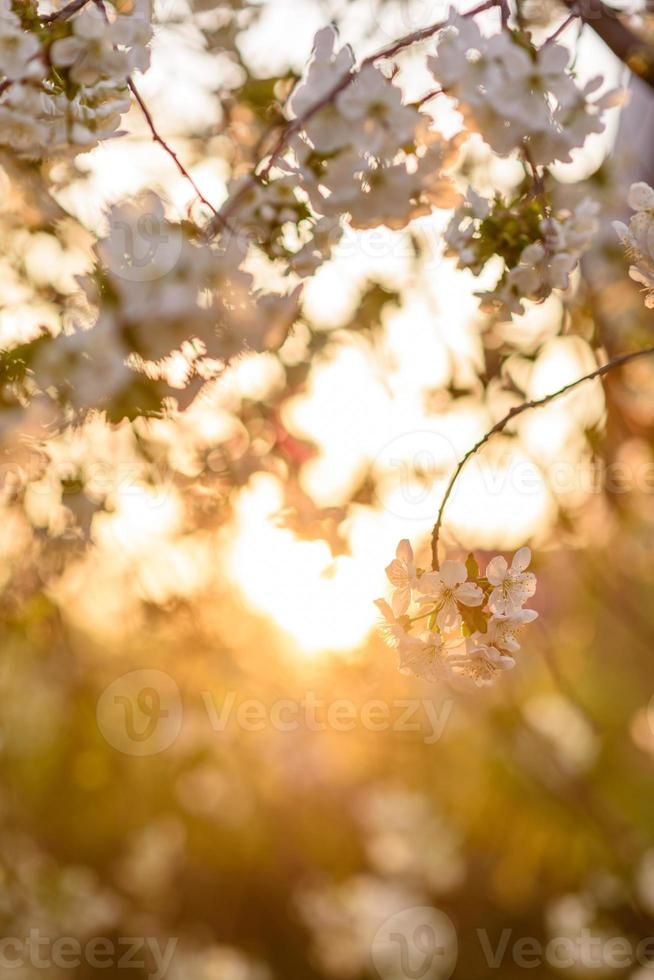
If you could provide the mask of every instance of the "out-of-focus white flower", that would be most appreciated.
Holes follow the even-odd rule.
[[[646,182],[637,182],[631,185],[627,197],[627,201],[630,208],[635,211],[654,211],[654,190]]]
[[[588,770],[597,758],[600,743],[597,736],[582,713],[573,703],[557,694],[545,694],[529,698],[522,709],[531,726],[539,731],[550,741],[563,768],[570,772],[576,773]]]
[[[632,217],[628,226],[621,222],[614,222],[613,226],[625,249],[627,256],[633,263],[629,269],[629,276],[644,287],[646,308],[654,308],[654,191],[644,181],[632,185],[628,197],[629,204],[636,212]]]
[[[418,636],[402,635],[399,644],[399,669],[401,673],[406,673],[432,681],[442,678],[447,675],[448,669],[446,657],[447,649],[444,644],[441,634],[431,630],[422,631]]]
[[[358,74],[354,83],[337,96],[336,105],[343,117],[350,125],[350,138],[355,140],[358,149],[377,157],[392,158],[397,154],[398,148],[412,142],[421,118],[419,112],[414,108],[404,105],[401,90],[380,72],[375,66],[368,65]]]
[[[346,45],[337,50],[336,45],[338,33],[334,27],[328,26],[318,31],[315,35],[312,56],[305,70],[303,77],[292,92],[288,105],[290,111],[293,116],[301,116],[328,96],[338,82],[342,81],[349,73],[354,65],[354,55],[350,46]]]
[[[87,6],[72,19],[73,33],[67,37],[58,39],[50,46],[50,58],[55,65],[69,69],[72,80],[81,85],[92,85],[103,79],[125,80],[134,68],[144,69],[148,62],[145,45],[149,39],[149,28],[145,30],[140,16],[120,15],[109,22],[95,6]]]
[[[425,794],[411,790],[400,785],[381,783],[367,788],[357,805],[357,815],[363,827],[366,851],[369,860],[379,873],[424,882],[429,888],[441,893],[459,885],[466,873],[459,835],[432,801]]]
[[[41,51],[41,46],[37,36],[30,32],[23,30],[17,17],[6,10],[0,14],[0,73],[12,81],[24,78],[33,72],[31,63]]]
[[[392,647],[397,647],[406,633],[406,626],[402,621],[402,617],[398,617],[394,614],[390,605],[383,599],[378,599],[373,602],[380,611],[382,618],[380,625],[380,632],[382,636]]]
[[[271,973],[267,965],[261,961],[252,959],[240,950],[234,947],[225,945],[215,945],[193,949],[183,945],[176,951],[167,974],[168,980],[271,980]]]
[[[572,149],[582,146],[590,133],[603,130],[603,113],[621,97],[619,93],[611,92],[593,101],[590,97],[602,79],[594,79],[581,90],[568,70],[569,53],[565,47],[554,43],[536,49],[523,34],[519,40],[506,31],[485,39],[471,21],[452,11],[446,28],[439,36],[436,55],[428,60],[429,67],[447,94],[455,98],[468,130],[479,133],[495,152],[505,156],[528,145],[531,158],[536,164],[546,166],[557,160],[568,161]]]
[[[527,199],[508,211],[500,203],[491,211],[490,201],[483,208],[483,199],[470,196],[465,206],[456,212],[446,234],[448,253],[457,256],[459,265],[478,275],[492,253],[502,250],[502,244],[493,237],[499,228],[500,237],[508,222],[518,221],[521,235],[533,237],[534,241],[523,247],[515,264],[508,264],[495,289],[480,293],[482,310],[504,316],[523,313],[525,300],[536,302],[546,299],[554,289],[565,290],[570,287],[570,277],[578,265],[580,257],[590,246],[599,228],[597,203],[586,197],[573,211],[563,210],[534,222],[533,217],[534,202]],[[490,213],[493,218],[490,224],[484,221]]]
[[[338,884],[331,884],[304,889],[297,894],[296,905],[300,915],[311,930],[316,957],[325,971],[335,977],[353,977],[361,975],[369,966],[371,948],[378,930],[391,917],[406,910],[418,910],[428,903],[422,890],[370,874],[361,874],[346,879]],[[400,980],[399,974],[394,971],[388,973],[389,980]]]
[[[395,559],[386,567],[386,574],[394,589],[391,605],[395,616],[401,616],[406,612],[410,604],[413,590],[418,588],[419,578],[415,564],[413,551],[408,539],[403,539],[397,546]]]

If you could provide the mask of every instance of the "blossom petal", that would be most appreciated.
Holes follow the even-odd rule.
[[[440,571],[440,576],[443,583],[447,588],[452,589],[464,582],[467,577],[467,571],[464,563],[459,561],[447,560],[442,563]]]
[[[448,598],[443,604],[437,615],[437,624],[441,630],[447,630],[456,628],[460,624],[461,618],[456,602],[453,598]]]
[[[414,554],[410,543],[408,539],[402,539],[397,547],[396,554],[396,558],[407,565],[413,562],[414,558]]]
[[[430,597],[438,598],[441,594],[443,589],[443,584],[441,579],[441,575],[437,572],[427,572],[419,578],[418,587],[419,591]]]
[[[385,569],[387,577],[393,586],[400,589],[408,587],[408,576],[406,567],[398,559],[394,559]]]
[[[521,609],[517,617],[516,617],[520,625],[529,623],[534,621],[539,615],[538,611],[533,609]]]
[[[479,586],[471,582],[465,582],[456,588],[454,595],[457,601],[469,606],[480,606],[483,600],[483,593]]]
[[[390,624],[395,624],[395,616],[394,616],[390,606],[386,600],[382,599],[374,600],[374,605],[376,605],[385,621]]]
[[[409,606],[411,597],[411,590],[408,588],[401,588],[394,591],[391,601],[391,605],[394,615],[398,617],[405,614]]]
[[[488,606],[492,613],[501,617],[506,616],[507,614],[507,601],[501,588],[497,587],[491,593],[488,600]]]
[[[489,582],[495,586],[499,586],[504,580],[507,574],[508,566],[506,559],[502,556],[497,556],[489,562],[486,571],[486,576]]]
[[[531,549],[526,546],[519,549],[515,554],[512,563],[511,569],[514,571],[522,572],[527,568],[531,561]]]

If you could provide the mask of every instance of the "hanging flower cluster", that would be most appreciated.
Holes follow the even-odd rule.
[[[527,140],[531,159],[536,165],[547,166],[556,161],[569,161],[571,150],[583,146],[589,135],[604,130],[603,116],[606,109],[621,102],[622,93],[611,91],[594,100],[590,97],[604,81],[599,75],[580,90],[567,67],[570,56],[565,46],[554,43],[536,49],[528,33],[506,29],[488,38],[484,37],[475,22],[452,11],[446,27],[439,36],[436,56],[429,59],[428,65],[444,92],[454,98],[468,131],[478,133],[497,154],[506,156],[521,148]]]
[[[547,298],[553,289],[566,290],[570,284],[570,276],[577,266],[581,256],[590,246],[599,228],[597,217],[599,206],[589,198],[584,199],[573,211],[562,210],[553,215],[545,213],[542,197],[526,196],[506,205],[498,195],[493,201],[483,198],[470,187],[464,202],[457,208],[445,233],[446,254],[456,257],[459,268],[467,268],[477,276],[492,257],[498,256],[504,261],[504,270],[494,290],[481,293],[482,309],[505,317],[522,313],[525,300],[538,302]]]
[[[644,182],[638,182],[631,186],[628,196],[628,205],[635,211],[628,226],[621,222],[614,222],[614,227],[632,264],[629,270],[630,277],[643,286],[646,308],[654,308],[654,189]]]
[[[118,13],[110,3],[90,4],[69,19],[39,20],[28,5],[11,4],[9,0],[2,0],[0,7],[0,74],[5,77],[0,82],[0,144],[30,159],[37,159],[72,147],[77,151],[89,148],[97,142],[117,135],[121,117],[130,107],[127,82],[131,71],[145,71],[149,64],[149,43],[152,33],[148,4],[134,3],[130,13]]]
[[[532,609],[524,609],[524,604],[536,592],[536,576],[527,570],[531,559],[530,549],[524,546],[515,555],[510,566],[501,555],[490,560],[483,577],[473,556],[466,563],[448,558],[436,571],[425,571],[416,566],[412,546],[405,538],[398,546],[395,558],[385,570],[393,589],[390,605],[384,598],[375,601],[382,614],[384,635],[398,650],[400,671],[430,680],[459,676],[470,678],[478,686],[491,685],[499,674],[515,666],[514,654],[521,648],[517,636],[523,627],[537,618],[538,613]]]

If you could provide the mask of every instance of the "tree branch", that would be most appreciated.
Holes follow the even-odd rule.
[[[240,202],[253,186],[265,180],[295,133],[299,132],[314,115],[333,102],[337,95],[354,82],[360,70],[371,65],[379,60],[390,58],[408,47],[431,37],[445,26],[446,21],[441,21],[408,34],[389,45],[366,57],[360,64],[358,69],[348,71],[342,78],[337,81],[327,93],[304,113],[292,120],[284,127],[272,148],[266,156],[268,160],[262,170],[258,172],[263,159],[256,164],[248,180],[244,181],[236,194],[226,202],[207,227],[206,234],[209,239],[215,235],[220,225],[225,224]],[[501,7],[505,0],[486,0],[460,16],[471,17],[495,7]]]
[[[153,141],[159,144],[171,158],[182,176],[188,181],[195,191],[200,201],[211,210],[216,220],[220,218],[218,211],[203,194],[191,174],[182,163],[177,154],[158,132],[149,109],[131,77],[127,78],[127,84],[142,112],[152,136]]]
[[[538,399],[527,401],[513,408],[478,440],[464,455],[458,463],[450,479],[441,502],[432,534],[432,568],[437,571],[440,566],[438,555],[439,538],[442,527],[445,508],[460,474],[468,460],[473,456],[495,435],[503,431],[509,422],[526,411],[540,407],[549,403],[585,382],[604,376],[612,370],[640,357],[654,353],[654,345],[616,356],[598,368],[555,391]]]
[[[90,2],[90,0],[72,0],[62,8],[52,13],[39,17],[40,21],[44,26],[60,20],[66,20],[73,16]]]
[[[585,24],[588,24],[610,49],[631,71],[635,75],[643,80],[650,87],[654,88],[654,48],[619,20],[617,11],[600,0],[563,0],[566,6],[577,14]]]

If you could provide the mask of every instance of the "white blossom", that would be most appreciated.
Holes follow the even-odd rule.
[[[139,16],[119,15],[113,20],[106,20],[96,6],[87,6],[72,19],[73,32],[67,37],[54,41],[50,49],[50,58],[55,65],[69,69],[71,78],[80,85],[92,85],[103,79],[125,79],[135,67],[142,70],[148,65],[145,43],[149,38],[149,28],[144,30],[142,20]]]
[[[644,287],[646,308],[654,308],[654,190],[642,181],[632,185],[628,197],[628,203],[636,212],[631,218],[628,226],[621,222],[614,222],[614,228],[619,237],[632,264],[629,269],[629,276]]]
[[[512,654],[520,651],[520,645],[517,639],[517,634],[528,624],[534,621],[538,616],[538,611],[531,609],[520,608],[512,615],[502,614],[492,615],[487,624],[487,630],[485,634],[473,634],[478,640],[483,639],[487,645],[497,650]]]
[[[515,661],[513,657],[507,654],[499,652],[496,648],[470,638],[465,641],[463,652],[451,656],[450,664],[455,674],[469,678],[479,687],[492,685],[500,674],[515,667]]]
[[[536,588],[536,578],[534,574],[526,571],[531,559],[531,550],[527,547],[523,547],[515,553],[510,567],[504,557],[498,556],[491,560],[486,569],[486,576],[490,584],[494,587],[488,599],[488,604],[493,613],[500,615],[517,616],[527,599],[534,595]]]
[[[518,38],[506,30],[487,39],[470,20],[451,12],[446,29],[439,36],[436,55],[428,60],[429,67],[447,94],[455,98],[467,129],[480,134],[496,153],[506,156],[528,144],[531,158],[538,165],[548,165],[556,160],[569,161],[571,149],[582,146],[590,133],[602,131],[604,111],[618,102],[622,95],[611,91],[593,102],[590,97],[601,80],[593,80],[581,90],[568,70],[569,53],[564,46],[553,43],[537,49],[524,33]]]
[[[399,642],[399,669],[401,673],[408,673],[432,681],[445,677],[448,671],[447,656],[447,648],[440,633],[430,630],[422,631],[418,636],[403,635]]]
[[[455,629],[461,622],[460,604],[471,607],[480,606],[483,600],[483,593],[477,584],[467,581],[467,571],[464,562],[447,560],[442,563],[440,570],[429,572],[422,576],[418,586],[419,590],[423,595],[418,600],[420,604],[433,603],[438,611],[436,621],[441,630]]]
[[[413,551],[409,539],[403,539],[397,546],[395,559],[386,567],[386,574],[394,589],[392,601],[392,608],[395,616],[403,615],[409,607],[413,590],[418,588],[420,579],[416,568]]]
[[[34,73],[32,61],[41,53],[41,45],[35,34],[23,30],[17,17],[6,10],[0,15],[0,73],[10,80],[15,81]]]
[[[530,549],[525,547],[516,552],[510,568],[504,557],[498,556],[489,562],[485,577],[481,577],[473,555],[469,559],[470,575],[464,562],[446,558],[438,571],[422,572],[416,568],[412,549],[406,538],[398,546],[395,560],[387,567],[387,574],[394,588],[394,609],[383,598],[375,602],[383,616],[383,634],[398,651],[400,672],[431,681],[451,679],[455,676],[469,677],[480,687],[493,683],[501,673],[516,666],[514,656],[520,649],[518,634],[539,615],[536,610],[523,608],[524,602],[535,592],[536,576],[526,570],[531,557]],[[406,613],[417,593],[416,612]]]

